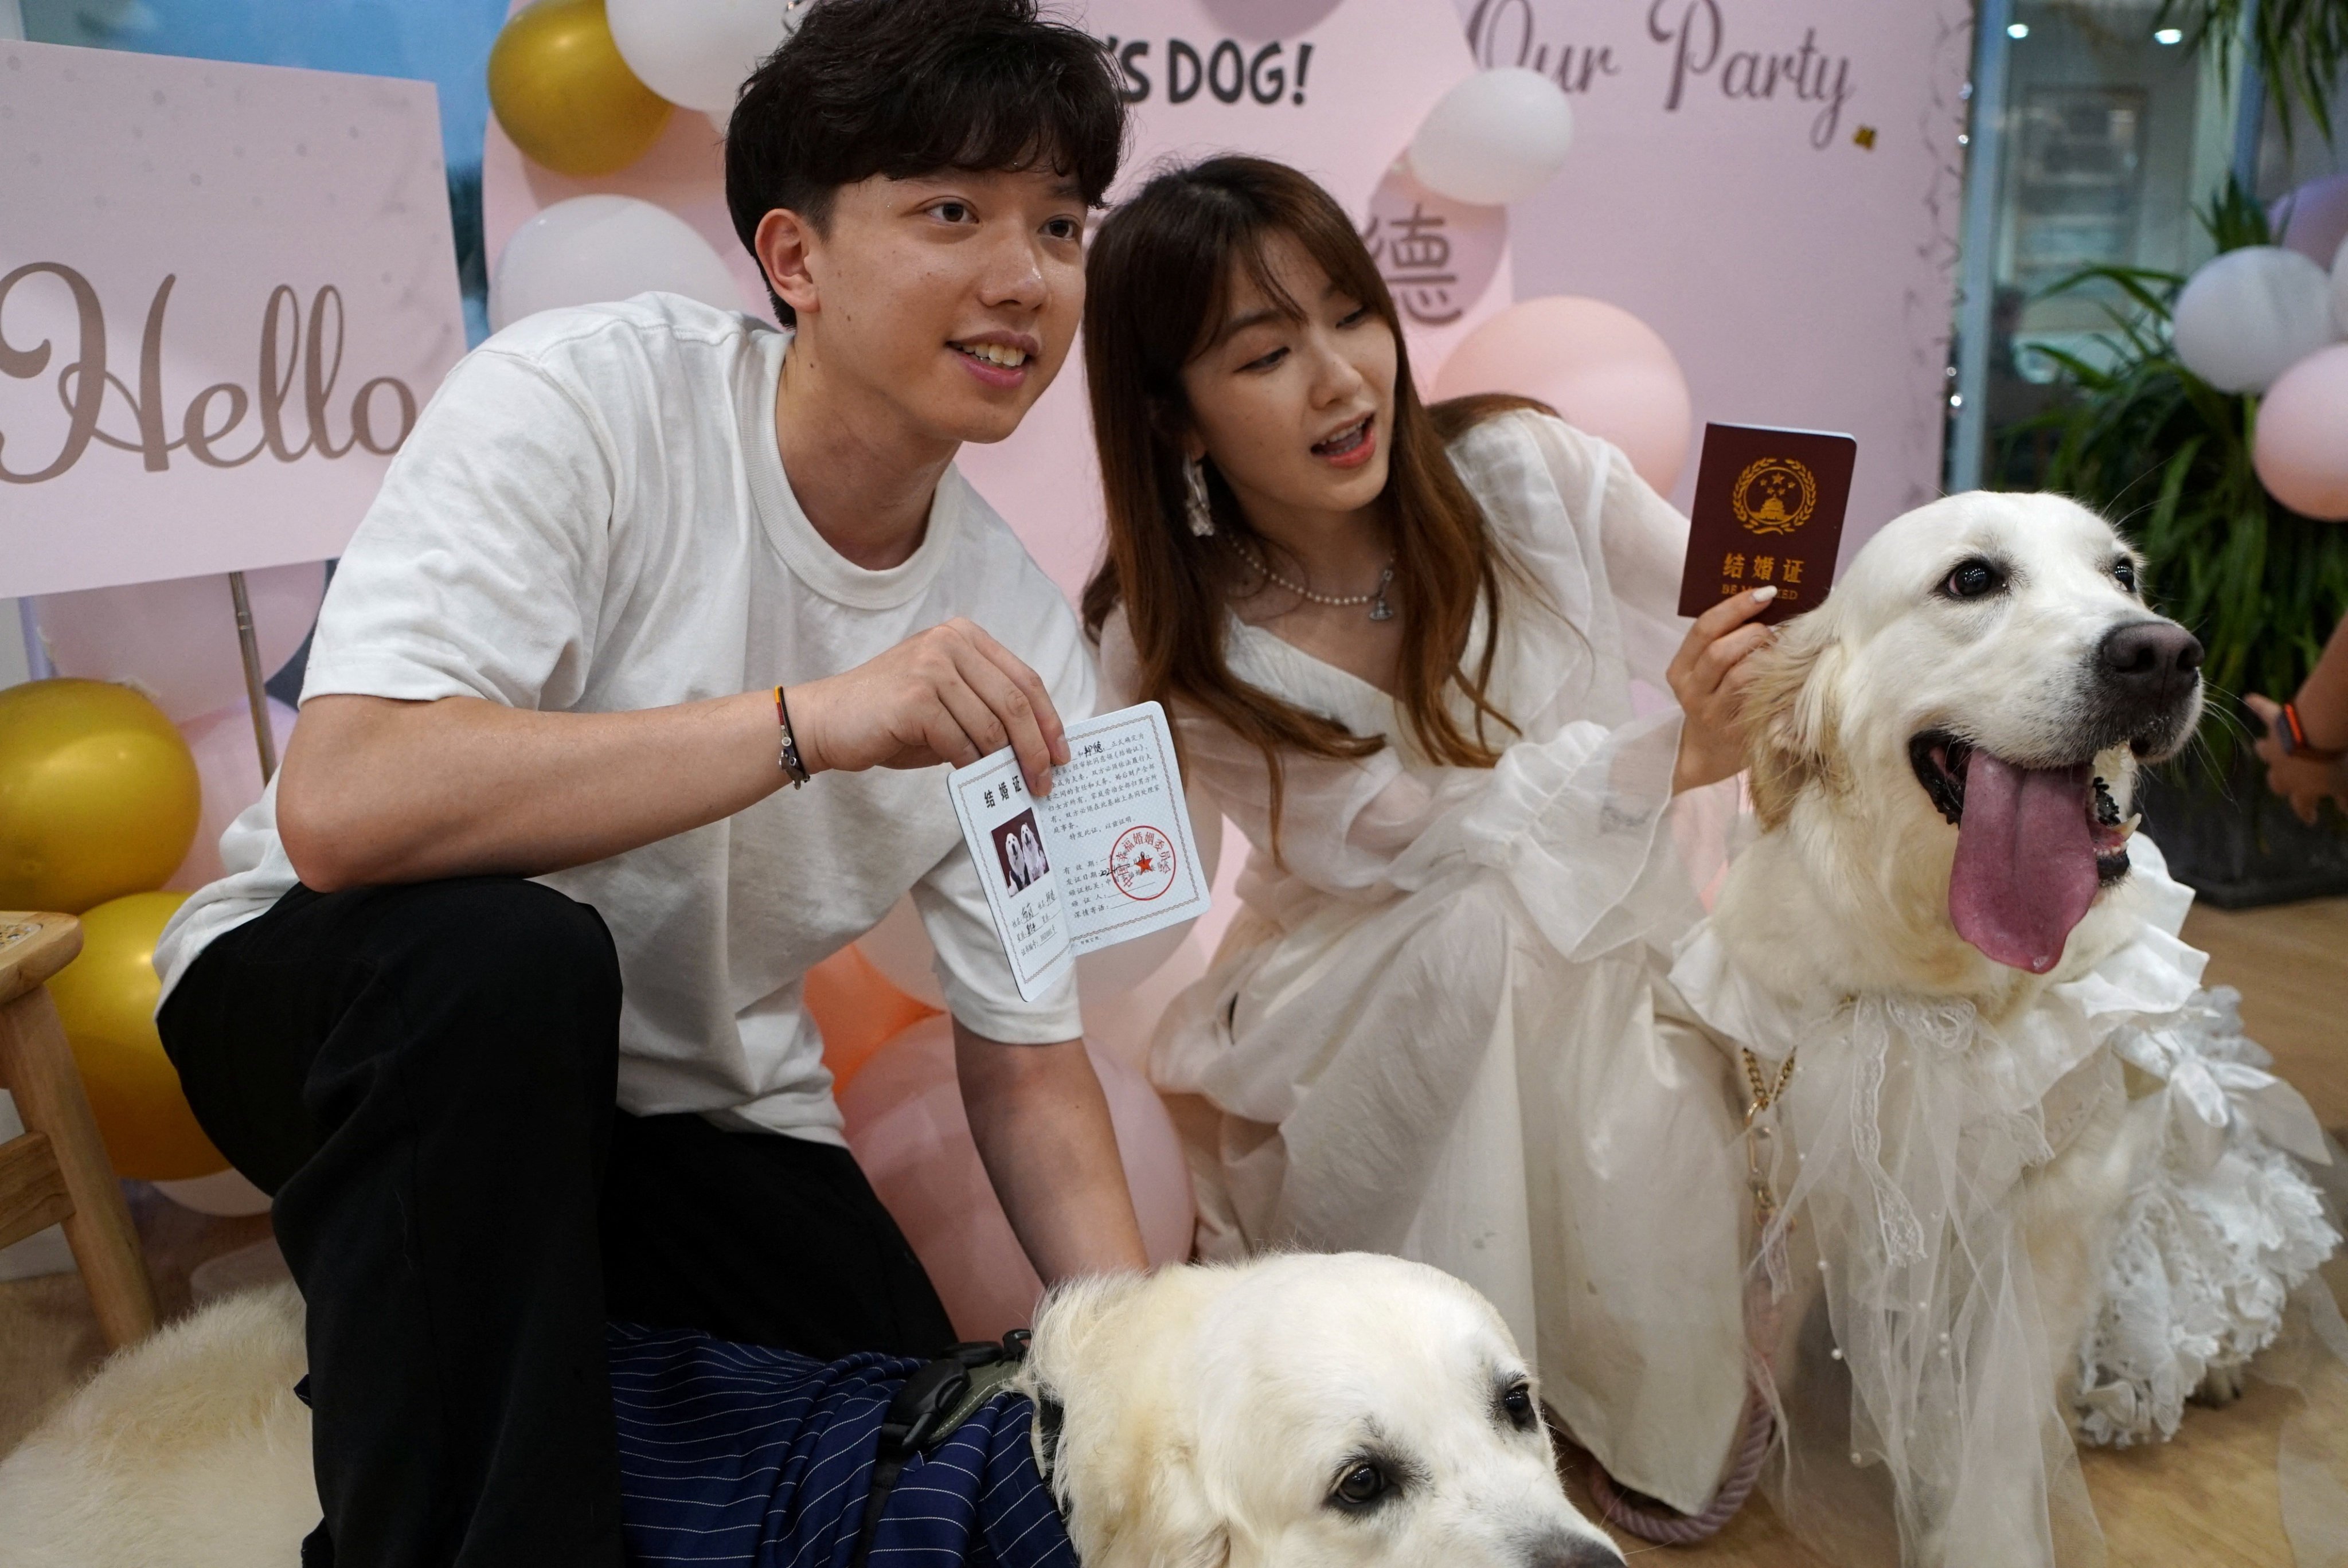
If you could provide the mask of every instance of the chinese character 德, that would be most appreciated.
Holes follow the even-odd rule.
[[[1449,286],[1458,280],[1447,270],[1452,253],[1442,213],[1426,214],[1421,203],[1415,202],[1410,215],[1392,222],[1390,234],[1380,233],[1385,221],[1374,214],[1362,237],[1405,313],[1420,325],[1443,325],[1459,318],[1464,310],[1453,304]]]

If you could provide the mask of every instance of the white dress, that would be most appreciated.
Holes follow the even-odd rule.
[[[1620,1480],[1691,1511],[1715,1491],[1746,1400],[1738,1099],[1725,1058],[1690,1026],[1657,1021],[1654,998],[1673,944],[1702,914],[1697,894],[1721,867],[1737,799],[1732,784],[1671,797],[1681,721],[1661,674],[1686,629],[1673,610],[1688,526],[1610,447],[1545,417],[1515,412],[1483,423],[1451,448],[1454,463],[1548,606],[1504,598],[1490,696],[1521,731],[1493,769],[1441,767],[1417,751],[1391,697],[1234,616],[1225,651],[1241,679],[1390,744],[1364,761],[1289,757],[1276,861],[1262,754],[1207,718],[1176,712],[1191,787],[1206,789],[1252,843],[1237,915],[1208,974],[1170,1007],[1152,1045],[1151,1071],[1182,1128],[1199,1191],[1200,1253],[1218,1258],[1279,1245],[1398,1253],[1465,1278],[1498,1305],[1568,1424]],[[1120,615],[1103,629],[1103,673],[1109,690],[1133,690],[1132,646]],[[1633,678],[1658,695],[1634,713]]]

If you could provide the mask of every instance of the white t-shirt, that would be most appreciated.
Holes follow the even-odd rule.
[[[775,443],[775,401],[789,334],[673,295],[649,294],[622,304],[543,314],[497,335],[452,370],[399,455],[336,572],[313,640],[304,695],[361,694],[417,701],[464,695],[537,710],[634,711],[838,674],[955,614],[977,622],[1036,670],[1066,720],[1092,714],[1096,677],[1073,614],[1005,524],[953,468],[940,480],[922,544],[902,565],[875,573],[850,563],[818,535],[794,499]],[[938,977],[953,1016],[983,1037],[1023,1044],[1073,1038],[1082,1032],[1072,984],[1035,1005],[1021,1000],[946,795],[942,768],[822,774],[802,790],[785,789],[726,820],[539,881],[598,908],[615,938],[623,981],[618,1104],[637,1115],[695,1110],[720,1121],[839,1142],[839,1119],[801,987],[807,969],[869,929],[910,889],[936,948]],[[154,956],[167,993],[209,941],[262,913],[297,882],[274,828],[275,785],[221,839],[227,877],[191,896],[164,932]]]

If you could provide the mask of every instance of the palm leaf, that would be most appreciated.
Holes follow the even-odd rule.
[[[2158,20],[2183,22],[2193,49],[2211,48],[2221,74],[2229,73],[2243,36],[2245,15],[2249,16],[2252,57],[2271,103],[2276,107],[2287,143],[2294,138],[2297,117],[2303,112],[2328,144],[2334,137],[2330,95],[2348,59],[2348,0],[2164,0]]]

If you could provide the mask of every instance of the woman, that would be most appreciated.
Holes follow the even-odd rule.
[[[1200,1191],[1200,1251],[1211,1257],[1282,1244],[1399,1252],[1466,1277],[1500,1306],[1570,1427],[1622,1481],[1693,1512],[1711,1499],[1746,1400],[1735,1088],[1717,1055],[1669,1016],[1661,961],[1719,860],[1743,749],[1734,724],[1743,659],[1767,637],[1750,594],[1722,603],[1688,630],[1672,613],[1687,527],[1613,449],[1519,399],[1420,405],[1391,296],[1343,211],[1309,179],[1272,162],[1224,157],[1159,176],[1102,224],[1087,259],[1086,364],[1108,518],[1108,560],[1085,598],[1110,688],[1168,707],[1193,788],[1208,790],[1252,842],[1239,913],[1209,973],[1171,1008],[1153,1045],[1152,1073],[1181,1120]],[[1655,700],[1637,717],[1632,679],[1643,673]]]

